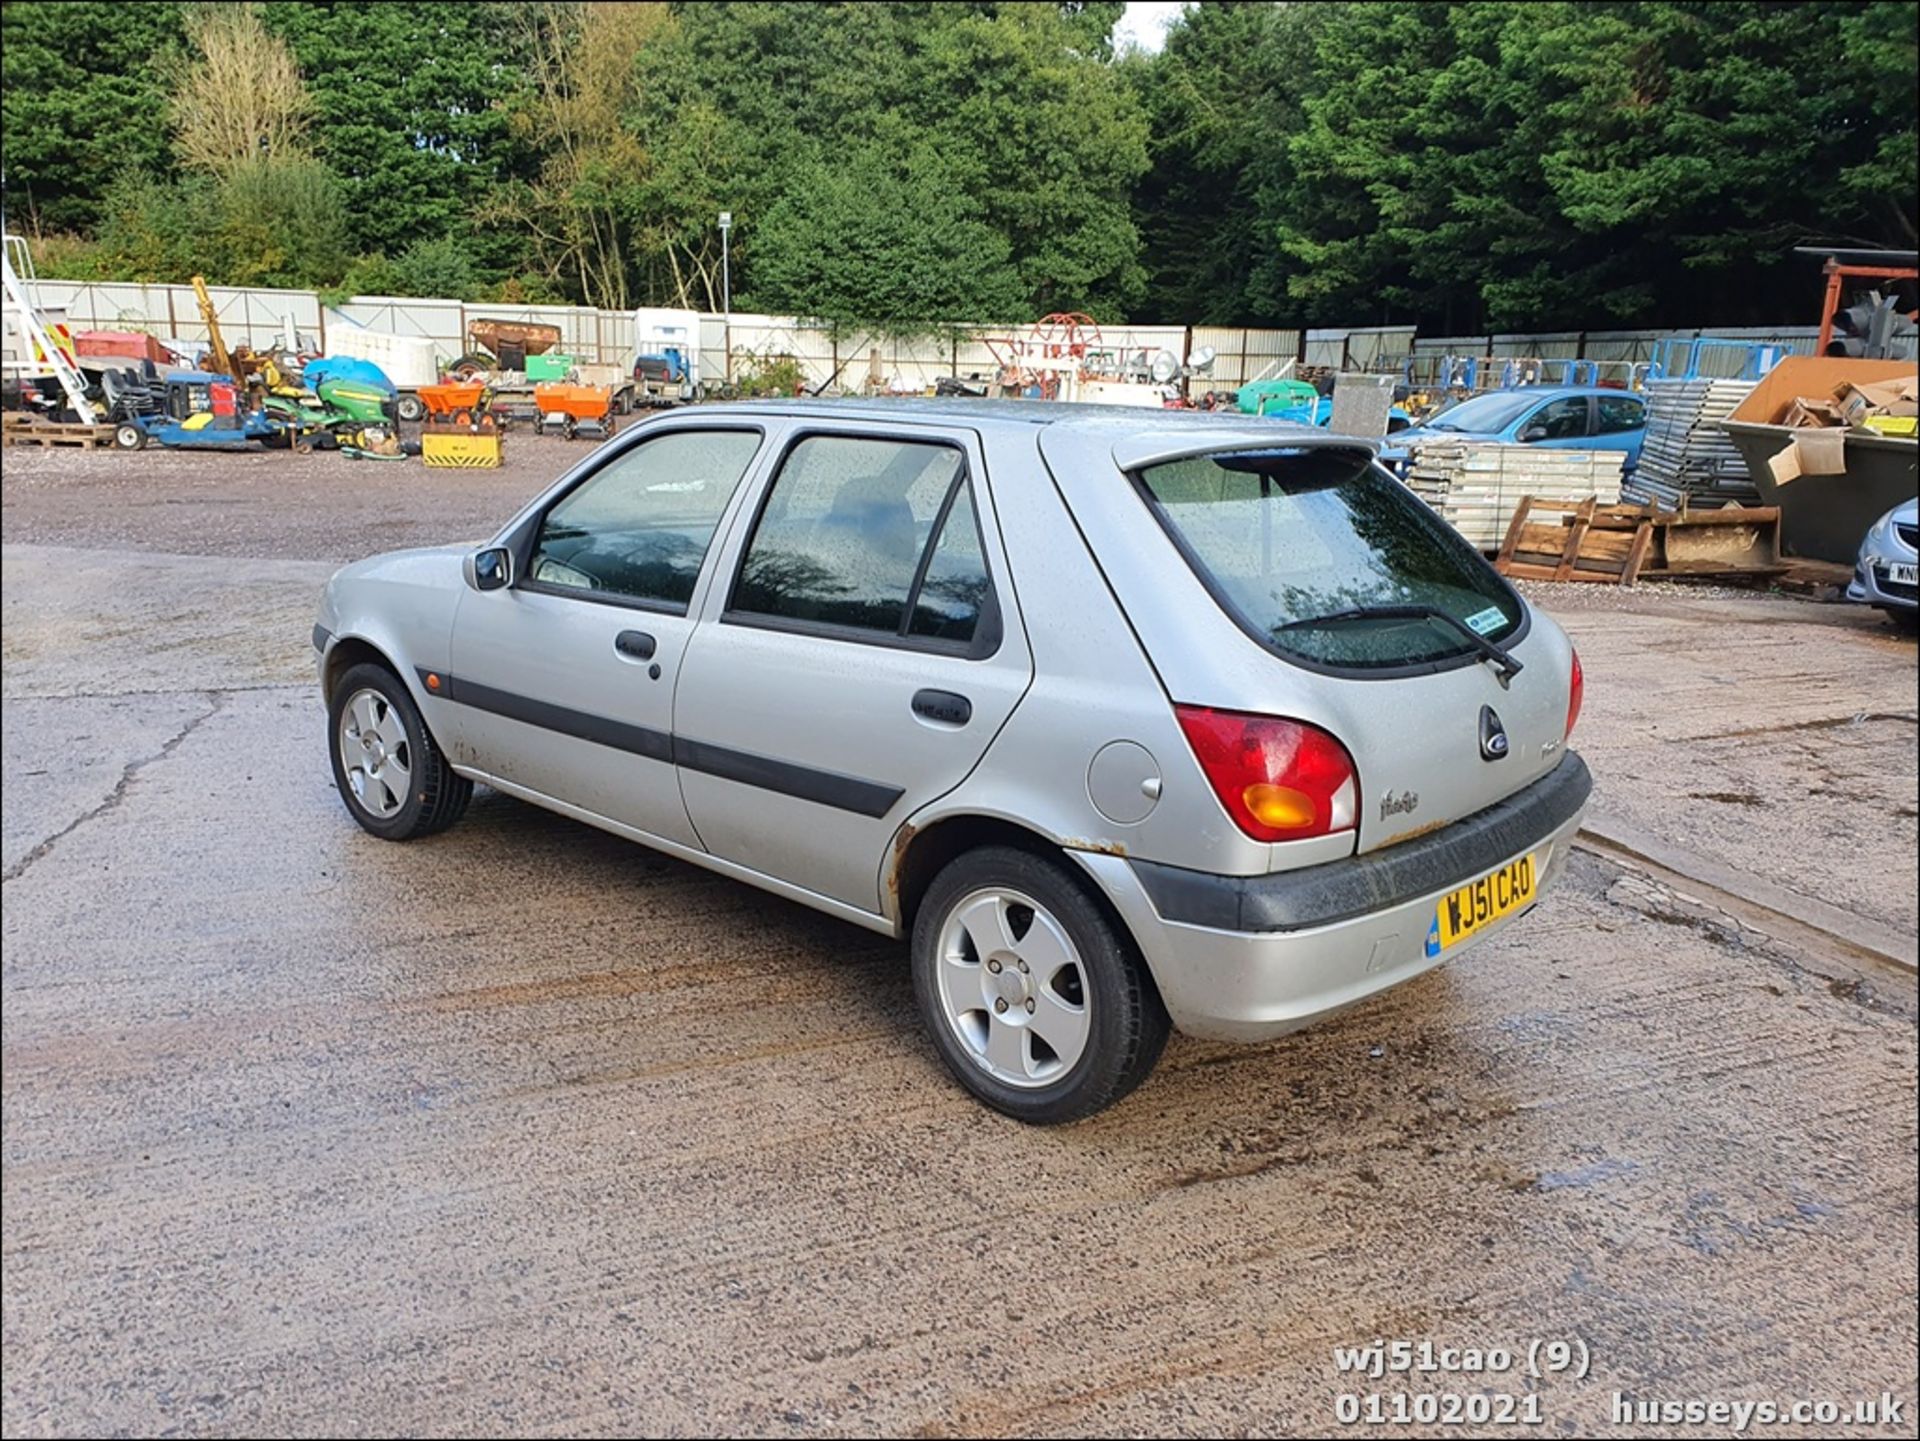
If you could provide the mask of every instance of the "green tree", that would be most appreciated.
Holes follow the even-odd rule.
[[[770,209],[759,227],[752,290],[746,302],[757,308],[822,320],[838,335],[905,336],[934,329],[942,322],[1018,319],[1023,309],[1023,288],[1006,237],[986,220],[984,209],[957,184],[953,171],[933,147],[925,145],[903,155],[877,146],[866,147],[835,166],[812,165],[793,176],[789,192]]]
[[[102,219],[108,192],[116,181],[137,173],[167,173],[173,164],[165,121],[166,85],[158,62],[181,42],[179,7],[173,4],[11,3],[0,6],[0,167],[5,173],[7,211],[14,224],[52,230],[89,230]]]
[[[524,75],[512,44],[514,8],[481,0],[430,0],[401,4],[313,4],[282,1],[263,6],[266,23],[290,43],[314,102],[312,134],[315,152],[341,177],[353,246],[396,256],[417,238],[458,237],[483,269],[506,270],[518,264],[519,237],[478,226],[474,217],[486,198],[503,182],[529,172],[537,160],[509,134],[508,104],[519,91]]]
[[[392,294],[470,299],[477,298],[478,278],[472,257],[459,239],[449,234],[419,238],[408,246],[393,263]]]
[[[1287,182],[1287,142],[1301,127],[1301,99],[1312,65],[1314,34],[1336,8],[1332,5],[1231,4],[1196,5],[1173,26],[1160,53],[1134,58],[1128,71],[1149,123],[1151,167],[1133,191],[1152,315],[1211,324],[1237,324],[1276,310],[1270,291],[1275,283],[1275,242],[1270,226],[1262,225],[1263,188],[1275,191]]]
[[[1245,256],[1245,275],[1202,260],[1203,282],[1159,267],[1154,293],[1190,310],[1209,291],[1241,297],[1240,318],[1290,322],[1412,320],[1445,331],[1643,323],[1739,323],[1807,313],[1811,274],[1791,252],[1797,242],[1912,245],[1915,208],[1916,7],[1908,0],[1789,7],[1750,0],[1504,4],[1473,0],[1459,4],[1202,6],[1184,20],[1142,82],[1156,121],[1155,171],[1140,191],[1152,234],[1201,216]],[[1235,137],[1232,114],[1253,139]]]
[[[1136,98],[1104,51],[1111,6],[743,3],[684,5],[675,35],[641,57],[642,112],[633,121],[662,154],[683,115],[705,110],[704,144],[725,148],[730,175],[725,189],[679,186],[690,207],[678,218],[684,234],[711,233],[718,207],[736,213],[736,274],[752,288],[761,221],[792,190],[872,145],[904,154],[925,143],[937,147],[947,172],[1007,242],[1031,311],[1074,307],[1117,318],[1139,297],[1144,281],[1130,206],[1130,187],[1147,166],[1145,121]]]

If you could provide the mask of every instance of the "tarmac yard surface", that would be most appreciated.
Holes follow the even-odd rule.
[[[1836,910],[1895,947],[1915,934],[1915,648],[1873,615],[1785,598],[1534,588],[1581,645],[1589,690],[1577,741],[1597,775],[1596,816],[1651,850],[1732,867],[1788,921],[1614,853],[1578,852],[1560,888],[1531,914],[1440,970],[1292,1039],[1245,1050],[1175,1038],[1155,1076],[1125,1104],[1078,1127],[1033,1131],[981,1109],[949,1082],[917,1025],[902,946],[487,791],[446,835],[402,848],[363,835],[333,795],[307,636],[320,583],[337,563],[384,548],[485,535],[583,448],[514,436],[509,471],[443,473],[336,457],[6,452],[4,471],[4,1416],[7,1433],[1326,1433],[1348,1394],[1536,1397],[1540,1427],[1450,1426],[1464,1435],[1604,1432],[1616,1392],[1642,1402],[1900,1399],[1895,1428],[1792,1427],[1795,1434],[1910,1434],[1916,1407],[1916,1005],[1912,977],[1817,924]],[[1359,1378],[1337,1370],[1333,1349],[1395,1339],[1513,1351],[1510,1371]],[[1583,1343],[1586,1376],[1524,1374],[1533,1340]]]

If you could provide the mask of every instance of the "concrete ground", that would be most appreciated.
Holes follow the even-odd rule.
[[[948,1081],[919,1031],[900,946],[489,792],[443,837],[399,848],[360,833],[332,794],[306,636],[319,583],[343,559],[404,544],[484,534],[580,450],[516,437],[511,471],[440,473],[340,459],[6,452],[4,468],[4,1425],[7,1433],[1324,1434],[1346,1394],[1392,1408],[1396,1392],[1534,1396],[1552,1434],[1606,1430],[1615,1392],[1641,1402],[1901,1399],[1910,1435],[1916,1398],[1916,1005],[1912,977],[1805,918],[1841,914],[1897,942],[1915,933],[1915,648],[1871,615],[1786,598],[1536,588],[1580,643],[1589,690],[1577,741],[1600,779],[1595,813],[1663,864],[1585,852],[1535,913],[1459,961],[1296,1038],[1247,1050],[1174,1039],[1156,1075],[1121,1107],[1071,1129],[1029,1130],[979,1108]],[[1337,1371],[1332,1348],[1397,1338],[1518,1351],[1510,1373],[1356,1380]],[[1521,1374],[1531,1340],[1583,1342],[1586,1376]],[[1759,906],[1684,879],[1689,856],[1725,867]]]

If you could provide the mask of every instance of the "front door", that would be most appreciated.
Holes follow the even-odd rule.
[[[699,845],[681,799],[672,761],[672,696],[694,624],[692,613],[714,531],[764,441],[761,428],[678,428],[664,430],[618,453],[558,498],[533,525],[521,573],[508,588],[464,593],[456,612],[446,690],[460,710],[456,756],[462,766],[681,845]]]
[[[873,913],[881,911],[880,877],[904,817],[959,784],[979,760],[1031,680],[1031,659],[1015,612],[976,437],[969,430],[849,423],[793,432],[745,534],[728,555],[683,664],[674,719],[683,795],[704,844],[714,855]]]
[[[1517,436],[1522,443],[1549,448],[1590,449],[1591,419],[1589,397],[1581,395],[1553,399],[1538,407],[1517,426]]]

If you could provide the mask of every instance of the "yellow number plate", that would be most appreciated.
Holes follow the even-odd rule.
[[[1426,944],[1427,955],[1435,956],[1532,903],[1537,893],[1537,856],[1529,854],[1448,894],[1439,901]]]

